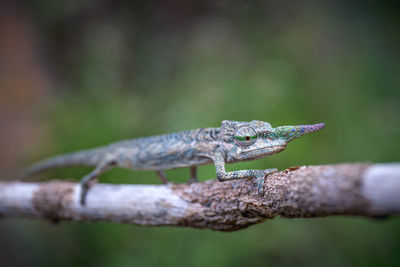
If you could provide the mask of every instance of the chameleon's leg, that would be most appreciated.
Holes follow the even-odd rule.
[[[164,171],[159,170],[155,172],[157,173],[157,174],[163,184],[168,184],[169,182]]]
[[[116,163],[114,159],[106,159],[101,162],[93,171],[82,178],[80,182],[81,186],[80,203],[85,206],[86,201],[86,197],[89,189],[96,181],[99,175],[106,170],[112,166]]]
[[[198,182],[197,175],[197,166],[190,166],[190,176],[189,183],[193,183]]]
[[[262,170],[243,170],[228,172],[225,171],[225,161],[221,153],[217,153],[214,157],[214,161],[216,169],[217,177],[219,181],[226,181],[239,179],[250,178],[255,178],[257,183],[257,189],[259,194],[263,194],[263,189],[264,181],[265,177],[270,174],[279,171],[275,168]]]

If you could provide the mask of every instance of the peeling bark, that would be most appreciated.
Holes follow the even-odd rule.
[[[187,184],[149,185],[119,185],[97,184],[89,191],[86,207],[79,204],[80,185],[72,182],[54,181],[43,183],[0,183],[0,214],[4,217],[23,217],[44,219],[56,222],[61,220],[82,221],[107,221],[145,225],[166,225],[185,226],[225,231],[232,231],[242,229],[254,224],[279,216],[287,218],[298,218],[319,217],[333,215],[353,215],[370,217],[400,214],[400,163],[388,164],[355,164],[294,167],[268,176],[264,185],[264,195],[260,196],[257,192],[255,180],[251,179],[223,182],[212,180],[206,182]]]

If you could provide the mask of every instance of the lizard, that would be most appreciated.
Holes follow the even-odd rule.
[[[96,182],[100,174],[113,166],[138,170],[155,170],[163,183],[168,183],[164,170],[183,167],[190,167],[190,182],[196,182],[197,166],[211,164],[215,165],[217,179],[222,182],[236,179],[255,178],[257,183],[257,189],[259,194],[263,193],[264,180],[266,176],[279,170],[274,168],[261,170],[240,170],[227,172],[224,164],[264,158],[285,150],[288,143],[297,138],[306,134],[317,131],[323,128],[326,124],[322,123],[310,125],[284,126],[273,128],[270,123],[256,120],[250,122],[223,120],[220,128],[202,128],[191,130],[121,141],[101,147],[69,153],[44,160],[33,165],[24,172],[26,177],[51,168],[77,165],[94,166],[94,170],[81,179],[81,186],[80,203],[85,206],[86,196],[90,187]]]

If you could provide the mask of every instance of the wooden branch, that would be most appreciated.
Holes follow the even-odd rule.
[[[107,221],[145,225],[166,225],[185,226],[225,231],[239,230],[277,216],[288,218],[315,217],[334,215],[356,215],[373,217],[400,214],[400,163],[391,164],[347,164],[301,167],[291,168],[268,176],[264,185],[264,197],[257,194],[256,185],[254,179],[246,179],[221,183],[215,180],[190,184],[148,185],[121,185],[97,184],[89,192],[86,206],[80,206],[79,201],[80,188],[78,183],[55,181],[44,183],[26,183],[20,182],[0,183],[0,214],[4,217],[23,217],[45,219],[53,221],[65,220],[80,221]]]

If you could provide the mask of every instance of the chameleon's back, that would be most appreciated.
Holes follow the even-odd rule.
[[[210,164],[212,161],[210,157],[210,153],[215,148],[218,141],[219,128],[202,128],[194,130],[186,131],[124,141],[113,144],[109,146],[123,151],[118,158],[119,164],[129,168],[141,170],[161,170],[198,165]]]

